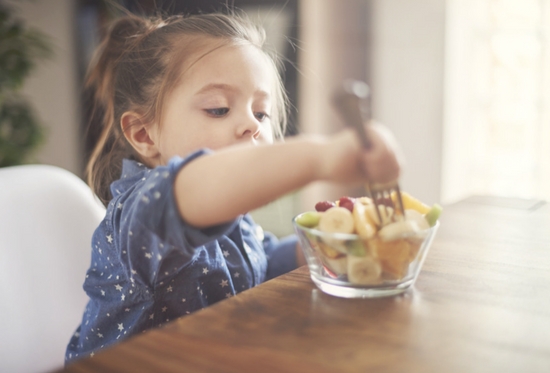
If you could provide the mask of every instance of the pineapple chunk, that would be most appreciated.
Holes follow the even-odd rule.
[[[419,200],[412,196],[408,193],[402,191],[401,194],[402,201],[404,206],[404,210],[411,209],[415,210],[424,215],[432,208]],[[397,196],[395,192],[392,192],[391,198],[394,204],[397,204]]]

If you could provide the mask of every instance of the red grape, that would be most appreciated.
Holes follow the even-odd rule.
[[[315,210],[319,212],[323,212],[331,208],[336,206],[334,202],[330,201],[320,201],[322,202],[318,202],[315,206]]]
[[[339,206],[347,209],[351,212],[353,212],[354,202],[355,204],[355,199],[347,196],[343,196],[345,197],[341,197],[339,201]]]

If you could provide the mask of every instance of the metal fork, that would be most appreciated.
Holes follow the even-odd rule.
[[[355,129],[361,142],[362,147],[367,150],[372,147],[372,143],[365,129],[364,123],[370,123],[371,116],[370,103],[370,90],[367,84],[361,81],[353,80],[344,82],[343,89],[335,94],[333,98],[333,104],[343,119],[345,124]],[[391,216],[392,221],[404,218],[405,214],[400,189],[398,183],[398,179],[389,183],[381,184],[368,182],[365,186],[367,194],[373,201],[379,220],[381,226],[384,225],[383,212],[386,217]],[[395,192],[397,205],[393,202],[392,195]],[[394,213],[390,214],[389,208],[392,208]]]

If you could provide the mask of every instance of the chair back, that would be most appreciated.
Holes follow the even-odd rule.
[[[91,256],[91,239],[93,232],[105,214],[105,209],[82,180],[68,171],[54,166],[44,165],[25,165],[4,168],[0,168],[0,372],[43,372],[60,368],[64,363],[65,350],[70,338],[79,324],[88,298],[82,287]]]

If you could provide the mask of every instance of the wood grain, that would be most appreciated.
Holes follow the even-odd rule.
[[[321,293],[310,280],[307,268],[303,267],[194,314],[175,321],[160,329],[150,331],[67,367],[64,372],[389,372],[550,372],[550,207],[541,201],[503,200],[477,197],[445,207],[440,229],[414,288],[401,296],[377,299],[341,299]]]

